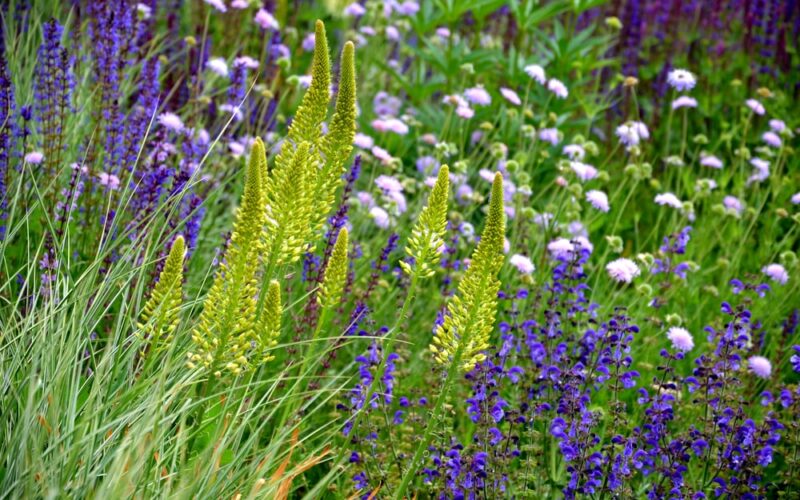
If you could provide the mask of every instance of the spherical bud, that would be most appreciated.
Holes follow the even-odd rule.
[[[639,82],[637,78],[633,76],[627,76],[623,81],[623,86],[627,88],[635,87]]]
[[[474,67],[472,63],[465,63],[460,66],[461,71],[467,75],[471,75],[475,73]]]
[[[184,43],[189,47],[193,47],[197,45],[197,41],[195,37],[190,35],[191,36],[186,36],[184,39]]]
[[[698,134],[694,136],[693,141],[696,144],[700,144],[704,145],[709,143],[708,138],[703,134]]]
[[[783,208],[779,208],[775,210],[776,215],[781,218],[785,218],[789,215],[787,210]]]
[[[505,165],[506,170],[510,173],[513,174],[519,169],[519,163],[515,160],[508,160]],[[516,178],[521,182],[523,182],[521,177],[519,176]]]
[[[790,250],[786,250],[780,254],[780,262],[787,268],[792,268],[797,266],[798,262],[798,258],[795,252]]]
[[[521,130],[524,136],[530,138],[535,136],[536,134],[536,128],[529,124],[526,124],[521,127]]]
[[[648,253],[640,253],[635,257],[642,263],[643,267],[650,268],[654,265],[655,258],[652,254]]]
[[[667,324],[671,326],[681,326],[683,322],[683,321],[682,317],[678,314],[668,314],[665,319]]]
[[[596,156],[599,152],[599,148],[597,144],[593,141],[589,141],[584,144],[583,145],[585,151],[587,155],[592,156]]]
[[[756,93],[760,96],[764,98],[769,98],[773,97],[773,94],[771,90],[765,87],[761,87],[756,90]]]
[[[288,71],[291,66],[291,62],[289,58],[286,57],[282,57],[277,60],[277,64],[279,68],[283,71]]]
[[[730,261],[726,258],[722,257],[717,260],[717,266],[723,269],[728,269],[730,266]]]
[[[534,217],[535,213],[534,209],[528,206],[521,208],[521,214],[524,220],[525,219],[531,219]]]
[[[480,129],[484,131],[489,132],[493,130],[494,129],[494,125],[490,122],[486,121],[483,121],[479,126]]]
[[[530,176],[527,172],[521,171],[520,171],[516,177],[517,181],[521,184],[527,184],[531,182]]]
[[[611,16],[606,18],[604,22],[606,26],[613,30],[621,30],[622,28],[622,23],[619,18],[614,16]]]
[[[652,287],[648,284],[643,284],[637,285],[636,292],[645,297],[649,297],[652,296],[653,291]]]
[[[619,236],[613,235],[606,235],[605,238],[609,246],[609,250],[614,253],[621,253],[623,250],[623,240]]]

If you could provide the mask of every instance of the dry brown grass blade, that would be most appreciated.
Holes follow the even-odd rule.
[[[286,500],[289,496],[294,478],[300,475],[320,462],[330,453],[330,448],[326,447],[319,455],[309,457],[298,464],[294,470],[289,474],[285,475],[286,468],[287,468],[298,440],[299,429],[296,429],[292,436],[292,445],[288,455],[273,475],[271,479],[272,485],[280,481],[274,497],[277,500]]]

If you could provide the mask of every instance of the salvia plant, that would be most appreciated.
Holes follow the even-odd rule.
[[[0,3],[0,457],[0,498],[438,498],[740,499],[794,498],[800,486],[800,242],[800,163],[798,156],[800,77],[800,1],[571,0],[371,0],[314,2],[303,0],[14,0]]]

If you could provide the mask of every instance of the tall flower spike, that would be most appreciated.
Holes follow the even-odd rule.
[[[437,362],[444,365],[458,361],[466,372],[470,370],[476,365],[486,359],[484,352],[489,346],[489,337],[494,326],[500,282],[497,276],[504,260],[503,249],[505,230],[505,217],[503,199],[503,180],[501,174],[497,172],[493,182],[487,222],[476,250],[473,254],[470,265],[458,286],[458,292],[448,304],[448,310],[443,322],[437,329],[430,348]]]
[[[333,249],[329,263],[325,271],[318,300],[321,305],[326,308],[332,308],[339,304],[345,283],[348,267],[347,254],[349,237],[347,228],[343,227],[340,231]]]
[[[449,194],[449,169],[447,165],[443,165],[440,169],[437,180],[428,199],[428,204],[422,211],[413,229],[406,248],[408,255],[413,258],[413,266],[418,270],[420,279],[432,276],[441,256],[439,250],[444,243],[443,239],[446,231],[448,198]],[[412,275],[412,264],[401,260],[400,265],[407,274]]]
[[[183,297],[183,267],[186,250],[183,236],[178,236],[173,243],[157,282],[151,294],[142,311],[137,327],[139,331],[138,334],[143,341],[148,342],[153,350],[160,350],[168,347],[172,340],[173,334],[180,321],[179,312]]]
[[[270,191],[266,205],[266,230],[263,235],[266,249],[274,263],[278,265],[294,262],[302,255],[311,229],[309,220],[315,208],[308,185],[314,180],[308,178],[316,172],[317,158],[312,152],[309,142],[301,142],[297,149],[288,168],[276,168],[269,180]]]
[[[328,132],[321,141],[320,148],[324,157],[324,161],[318,175],[314,198],[318,207],[315,213],[316,217],[312,224],[315,230],[320,228],[333,205],[336,191],[341,183],[347,160],[352,152],[356,128],[355,124],[356,112],[356,84],[355,75],[354,46],[352,42],[346,42],[341,55],[338,91],[335,109]]]
[[[321,124],[327,115],[328,105],[330,98],[330,63],[328,46],[323,21],[317,20],[315,31],[315,44],[310,87],[304,96],[289,129],[288,136],[291,142],[295,144],[305,141],[316,144],[321,134]]]
[[[222,369],[226,370],[235,376],[263,362],[262,358],[258,356],[260,339],[255,329],[255,315],[257,290],[256,277],[261,249],[261,234],[265,221],[265,213],[262,206],[263,198],[261,174],[261,162],[265,162],[265,149],[262,141],[258,138],[253,145],[247,169],[247,177],[241,205],[238,209],[229,245],[221,262],[197,325],[192,335],[194,347],[188,354],[188,364],[190,368],[201,366],[218,377],[222,376]]]
[[[270,353],[270,349],[276,345],[280,332],[283,309],[281,300],[280,285],[277,280],[272,280],[269,285],[264,305],[264,310],[261,316],[259,323],[256,328],[260,341],[259,346],[262,352],[262,362],[267,362],[275,358]]]

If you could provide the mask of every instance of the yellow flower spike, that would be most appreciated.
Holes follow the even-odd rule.
[[[247,168],[245,186],[241,204],[238,208],[230,241],[215,276],[214,282],[206,298],[198,323],[192,335],[193,347],[188,356],[190,364],[197,365],[216,373],[221,373],[220,368],[225,368],[230,374],[236,375],[261,363],[260,359],[252,359],[252,344],[258,341],[255,331],[255,319],[257,288],[256,277],[262,247],[261,234],[266,215],[263,206],[264,197],[262,177],[266,160],[264,144],[259,138],[253,144]]]
[[[319,303],[326,308],[332,308],[337,306],[341,298],[342,292],[344,288],[348,267],[348,257],[347,255],[349,234],[346,226],[339,231],[331,256],[325,271],[321,288],[318,298]]]
[[[315,29],[315,43],[312,67],[310,87],[304,96],[289,129],[288,136],[291,142],[297,144],[304,140],[315,144],[321,134],[321,124],[327,114],[328,104],[330,100],[330,65],[329,52],[324,23],[317,19]]]
[[[503,248],[505,232],[505,217],[503,197],[503,180],[501,174],[497,173],[493,181],[487,221],[479,243],[472,256],[470,264],[458,287],[458,294],[450,301],[444,321],[437,329],[430,348],[435,360],[440,364],[447,365],[454,361],[457,352],[461,351],[460,360],[462,369],[467,371],[486,358],[484,352],[489,346],[489,337],[494,327],[497,305],[497,294],[500,288],[500,282],[497,276],[504,261]]]
[[[413,229],[405,250],[414,260],[413,266],[419,273],[419,278],[426,278],[432,276],[441,256],[439,249],[443,244],[447,221],[447,206],[449,194],[449,168],[446,164],[440,168],[437,180],[430,194],[427,205],[422,211]],[[412,265],[402,260],[399,264],[407,274],[412,275]]]
[[[172,336],[180,321],[179,313],[183,298],[183,268],[186,251],[184,238],[178,235],[173,243],[157,282],[149,298],[144,307],[137,326],[139,338],[150,344],[152,350],[160,350],[168,347],[172,340]]]
[[[277,340],[280,334],[282,314],[283,310],[280,291],[280,283],[276,280],[272,280],[269,285],[262,315],[257,330],[260,340],[260,347],[262,351],[262,362],[268,362],[275,357],[269,354],[269,349],[277,344]]]

